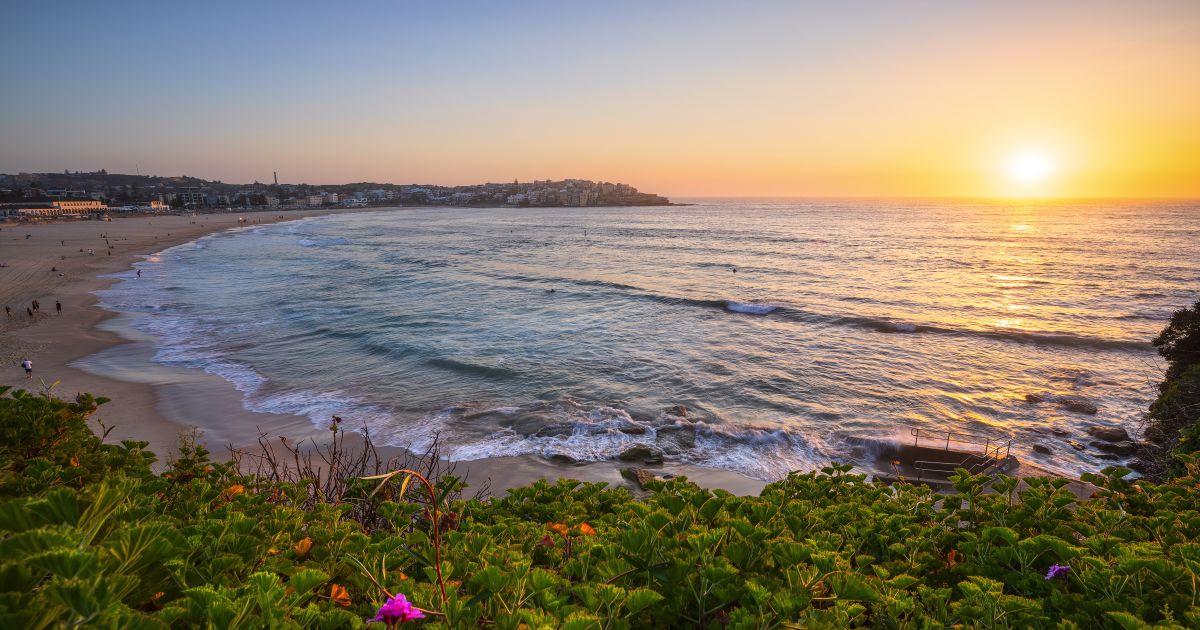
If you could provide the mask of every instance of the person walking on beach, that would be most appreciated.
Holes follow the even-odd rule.
[[[32,307],[33,311],[38,312],[40,309],[40,305],[38,301],[39,300],[33,300],[32,303]]]
[[[27,308],[27,312],[28,316],[32,319],[34,315],[32,308],[28,307]]]
[[[7,317],[11,317],[11,307],[7,305],[5,307],[6,315]]]
[[[32,378],[33,365],[31,361],[27,357],[22,361],[21,366],[25,371],[28,379]]]
[[[60,301],[56,300],[56,307],[57,313],[60,317],[62,314],[62,306]]]

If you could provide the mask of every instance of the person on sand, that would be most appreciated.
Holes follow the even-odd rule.
[[[56,300],[56,309],[59,316],[63,315],[62,314],[62,306],[60,301]]]
[[[27,308],[27,312],[28,316],[32,319],[34,315],[32,308],[28,307]]]
[[[33,366],[32,362],[27,357],[22,360],[21,365],[25,371],[28,379],[32,379]]]
[[[5,306],[6,316],[11,317],[11,307],[7,305]]]
[[[36,299],[32,301],[32,309],[36,312],[40,310],[40,306],[39,302]]]

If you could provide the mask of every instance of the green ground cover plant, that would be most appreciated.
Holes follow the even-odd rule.
[[[874,484],[842,464],[788,476],[753,498],[702,488],[683,479],[649,482],[645,492],[572,481],[538,482],[495,498],[461,498],[461,479],[418,471],[345,479],[334,493],[313,479],[240,472],[238,464],[212,462],[203,446],[187,441],[163,474],[152,472],[153,456],[142,442],[105,443],[103,427],[94,432],[87,419],[105,399],[82,395],[72,402],[20,391],[0,391],[0,628],[348,628],[397,626],[604,629],[647,628],[1022,628],[1200,628],[1200,460],[1181,455],[1181,475],[1163,483],[1125,480],[1127,470],[1113,467],[1087,479],[1100,488],[1094,497],[1080,502],[1062,479],[994,480],[960,473],[949,497],[920,486]]]

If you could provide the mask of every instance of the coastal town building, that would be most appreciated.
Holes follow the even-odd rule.
[[[393,205],[439,205],[469,207],[506,206],[531,207],[656,206],[671,203],[665,197],[641,192],[627,184],[577,179],[497,182],[458,186],[368,183],[318,186],[305,184],[229,184],[186,176],[163,177],[109,173],[103,169],[90,172],[75,172],[0,174],[0,203],[14,203],[31,212],[19,213],[13,205],[4,211],[22,216],[72,216],[100,212],[166,212],[172,210],[214,210],[260,208]],[[71,202],[65,205],[53,206],[54,201]]]
[[[94,200],[65,199],[51,202],[54,207],[66,214],[75,214],[82,215],[107,209],[107,205],[102,202]]]

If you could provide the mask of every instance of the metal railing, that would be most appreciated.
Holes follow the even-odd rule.
[[[937,443],[946,452],[962,453],[965,457],[957,462],[918,460],[912,464],[918,472],[917,481],[922,481],[925,472],[950,474],[959,468],[965,468],[972,474],[983,474],[989,472],[1007,460],[1011,453],[1012,439],[998,440],[992,437],[949,431],[932,431],[914,428],[909,431],[914,438],[914,447],[920,447],[922,436],[929,440],[936,438]],[[951,442],[958,444],[964,444],[982,448],[982,452],[962,451],[951,451]]]

